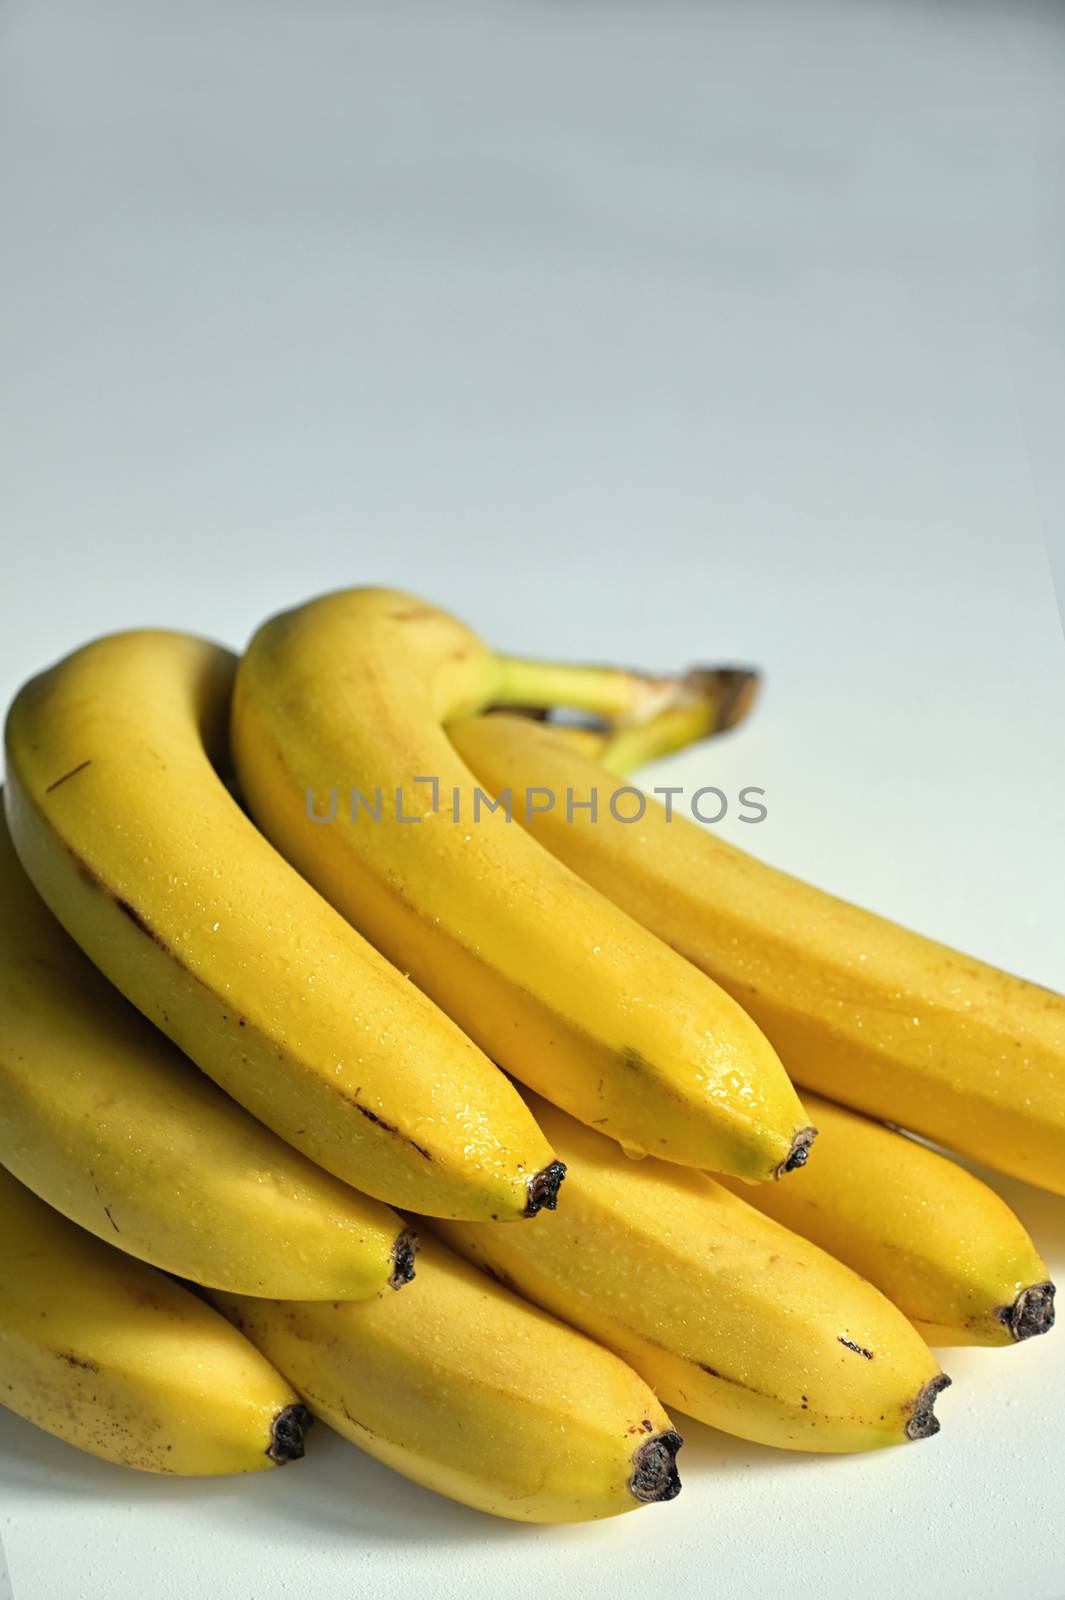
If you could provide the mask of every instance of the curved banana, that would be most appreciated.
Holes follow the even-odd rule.
[[[416,1283],[406,1295],[355,1305],[297,1304],[212,1295],[214,1301],[262,1352],[286,1374],[314,1414],[376,1459],[442,1495],[498,1516],[529,1522],[570,1522],[602,1518],[675,1497],[681,1487],[674,1460],[681,1441],[651,1390],[619,1359],[492,1282],[435,1242],[428,1240]]]
[[[107,984],[54,920],[21,869],[1,814],[0,818],[0,1162],[45,1202],[115,1247],[188,1280],[250,1294],[356,1300],[412,1278],[415,1238],[393,1211],[349,1188],[297,1153],[224,1095]]]
[[[93,1455],[141,1470],[186,1475],[209,1475],[258,1471],[302,1457],[307,1413],[285,1381],[225,1319],[171,1279],[113,1249],[66,1221],[0,1168],[0,1400],[37,1425]]]
[[[562,1172],[515,1089],[450,1020],[356,933],[271,847],[237,806],[211,763],[222,764],[234,658],[217,646],[176,633],[135,631],[89,644],[22,688],[8,716],[6,805],[12,836],[22,864],[52,911],[112,982],[230,1095],[320,1166],[378,1198],[427,1212],[457,1216],[515,1218],[553,1201]]]
[[[326,597],[270,621],[258,631],[239,667],[233,705],[233,750],[241,787],[256,821],[306,877],[512,1074],[635,1151],[651,1151],[675,1161],[764,1180],[803,1162],[811,1137],[794,1091],[772,1050],[738,1005],[495,812],[477,811],[473,776],[454,753],[441,721],[490,702],[572,702],[612,713],[641,713],[692,691],[683,683],[604,670],[544,666],[494,656],[469,630],[440,611],[391,590],[353,590]],[[314,820],[310,797],[329,793],[325,820]]]
[[[662,1399],[716,1428],[772,1447],[821,1452],[861,1451],[926,1437],[939,1430],[932,1405],[947,1381],[923,1340],[895,1307],[848,1268],[739,1200],[711,1178],[651,1159],[632,1163],[607,1139],[535,1099],[533,1105],[567,1163],[567,1206],[529,1229],[509,1230],[489,1224],[443,1223],[432,1226],[446,1241],[527,1297],[614,1350],[648,1381]]]
[[[638,829],[616,823],[604,799],[596,826],[578,809],[569,823],[555,812],[533,816],[526,823],[536,840],[731,993],[767,1033],[797,1083],[855,1109],[897,1124],[1023,1179],[1065,1195],[1065,997],[984,964],[777,871],[687,820],[677,805],[670,822],[663,807],[650,803]],[[615,786],[612,774],[571,746],[566,733],[510,715],[460,721],[448,730],[459,752],[490,791],[517,785],[569,786],[580,803],[594,787],[607,797]]]
[[[889,1128],[808,1093],[803,1102],[818,1128],[818,1160],[791,1184],[745,1187],[728,1178],[721,1181],[760,1211],[824,1248],[878,1287],[933,1345],[1007,1345],[1050,1330],[1054,1319],[1054,1286],[1031,1239],[1006,1203],[985,1184],[946,1157]]]

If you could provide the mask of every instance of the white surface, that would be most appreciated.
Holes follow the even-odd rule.
[[[714,656],[757,659],[770,675],[758,718],[734,740],[674,765],[679,780],[766,785],[771,817],[742,842],[818,881],[1046,983],[1065,982],[1061,910],[1065,880],[1065,653],[1043,538],[1062,512],[1060,211],[1065,15],[1059,6],[587,4],[372,4],[14,0],[1,19],[0,146],[4,153],[4,588],[0,613],[0,691],[96,632],[151,621],[240,641],[268,611],[342,582],[397,580],[445,602],[509,648],[662,664]],[[1,1529],[16,1600],[411,1597],[647,1594],[1045,1600],[1064,1595],[1065,1333],[1011,1352],[952,1352],[938,1440],[865,1459],[786,1458],[687,1426],[681,1500],[611,1524],[565,1531],[510,1527],[433,1499],[319,1430],[303,1466],[248,1483],[156,1483],[87,1460],[7,1414],[0,1419]],[[1003,1183],[1059,1271],[1065,1268],[1065,1202]]]

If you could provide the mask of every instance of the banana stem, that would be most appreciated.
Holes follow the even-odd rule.
[[[688,675],[655,675],[621,668],[571,665],[499,655],[493,704],[499,705],[553,708],[562,706],[587,711],[615,724],[643,721],[676,704],[683,704],[694,696]]]
[[[615,775],[623,775],[737,725],[749,713],[759,686],[759,674],[751,669],[726,667],[695,668],[672,681],[678,694],[674,702],[640,720],[596,727],[562,724],[552,725],[552,733],[565,739],[577,752],[593,760]]]
[[[752,670],[733,668],[694,669],[687,676],[693,692],[689,701],[668,707],[646,721],[605,730],[596,759],[611,773],[622,775],[732,728],[746,717],[756,696],[759,681],[758,674]]]

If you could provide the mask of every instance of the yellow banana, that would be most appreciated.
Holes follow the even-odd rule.
[[[233,709],[233,751],[242,790],[257,822],[302,873],[514,1075],[634,1150],[764,1180],[803,1162],[810,1139],[796,1095],[771,1048],[738,1005],[495,812],[477,813],[473,777],[449,745],[441,720],[488,703],[578,703],[613,715],[642,713],[692,691],[687,685],[601,669],[546,666],[494,656],[469,630],[438,610],[390,590],[354,590],[326,597],[273,620],[259,630],[238,670]],[[308,797],[331,792],[333,819],[315,822]]]
[[[224,1095],[109,986],[57,924],[22,871],[0,815],[0,1125],[0,1160],[21,1182],[67,1217],[129,1254],[195,1282],[246,1293],[303,1298],[363,1298],[413,1277],[414,1238],[393,1212],[349,1188],[297,1153]]]
[[[803,1104],[818,1128],[818,1162],[788,1185],[741,1186],[731,1179],[721,1180],[759,1210],[828,1251],[878,1287],[910,1319],[929,1342],[936,1345],[1005,1345],[1048,1331],[1054,1321],[1054,1286],[1031,1239],[1005,1202],[980,1180],[942,1155],[889,1128],[807,1093]]]
[[[413,1480],[454,1500],[502,1517],[531,1522],[570,1522],[608,1517],[649,1502],[672,1499],[680,1490],[674,1459],[681,1441],[651,1390],[618,1358],[499,1287],[434,1241],[428,1241],[416,1281],[406,1293],[359,1304],[300,1304],[212,1294],[215,1302],[301,1393],[311,1411],[366,1452]]]
[[[113,1249],[66,1221],[0,1168],[0,1399],[13,1411],[86,1452],[140,1470],[187,1475],[209,1475],[258,1471],[299,1458],[308,1413],[284,1380],[225,1319],[171,1279]]]
[[[80,650],[22,688],[8,716],[6,809],[16,850],[38,891],[83,949],[121,991],[236,1100],[317,1164],[374,1196],[430,1213],[508,1219],[552,1202],[562,1173],[515,1089],[447,1017],[360,937],[264,840],[227,791],[215,768],[224,762],[233,658],[215,645],[176,633],[138,632],[103,639]]]
[[[926,1345],[902,1314],[875,1289],[839,1262],[750,1207],[712,1179],[654,1160],[630,1162],[610,1140],[535,1099],[533,1105],[568,1166],[566,1207],[528,1229],[508,1230],[491,1224],[433,1223],[434,1230],[468,1257],[537,1303],[617,1352],[645,1378],[664,1401],[723,1431],[780,1448],[827,1452],[866,1450],[926,1437],[939,1430],[932,1407],[947,1381]]]
[[[556,810],[527,820],[534,838],[732,994],[767,1033],[796,1082],[857,1110],[897,1124],[1021,1178],[1065,1195],[1065,997],[984,964],[777,871],[673,812],[651,802],[638,828],[616,823],[605,801],[615,786],[611,773],[573,747],[565,733],[512,715],[459,721],[448,730],[459,752],[488,790],[529,785],[570,787],[579,803],[596,787],[602,798],[596,825],[577,809],[570,822]]]

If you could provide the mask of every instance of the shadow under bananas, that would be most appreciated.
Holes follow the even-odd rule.
[[[1065,1279],[1065,1198],[971,1162],[971,1170],[998,1193],[1014,1211],[1053,1270],[1056,1266]]]
[[[673,1405],[669,1412],[685,1441],[678,1463],[683,1481],[691,1483],[702,1480],[710,1481],[723,1472],[810,1472],[816,1469],[838,1471],[841,1464],[850,1464],[856,1469],[899,1454],[894,1450],[855,1452],[819,1452],[783,1449],[754,1442],[718,1431],[689,1416]]]
[[[536,1533],[536,1525],[504,1521],[453,1502],[415,1484],[361,1452],[319,1422],[310,1430],[306,1458],[277,1471],[220,1477],[187,1478],[134,1471],[84,1453],[0,1407],[0,1501],[9,1513],[31,1509],[38,1498],[53,1507],[58,1497],[70,1502],[105,1503],[128,1510],[170,1508],[179,1514],[186,1509],[227,1523],[236,1514],[245,1528],[260,1520],[271,1540],[288,1539],[304,1545],[317,1529],[335,1538],[348,1537],[356,1546],[424,1543],[435,1545],[495,1542]]]

